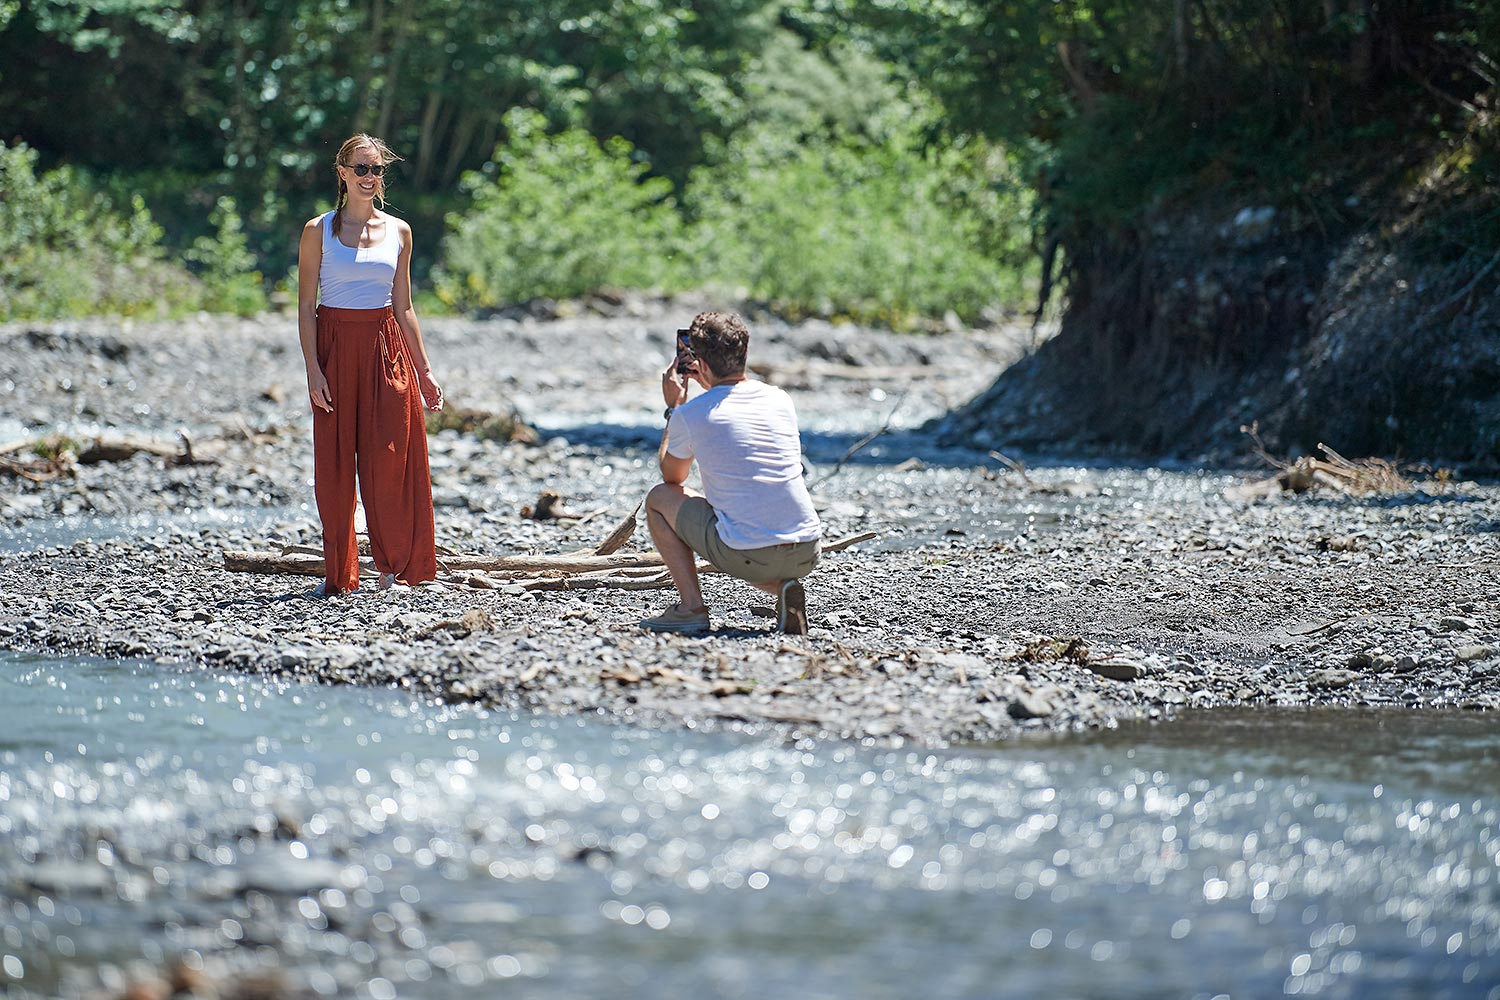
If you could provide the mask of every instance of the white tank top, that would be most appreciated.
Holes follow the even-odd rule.
[[[332,227],[335,211],[324,215],[321,264],[319,278],[320,304],[327,307],[355,309],[377,309],[391,306],[393,285],[401,246],[394,220],[387,217],[383,242],[369,248],[353,248],[346,245],[334,235]]]

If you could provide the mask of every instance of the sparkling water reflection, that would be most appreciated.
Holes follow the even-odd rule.
[[[8,997],[108,994],[178,958],[215,975],[276,967],[293,995],[467,997],[484,985],[523,979],[525,996],[913,997],[1158,996],[1500,997],[1500,740],[1492,720],[1476,716],[1283,712],[1212,716],[1097,735],[940,752],[830,744],[799,748],[730,734],[661,733],[414,703],[392,692],[305,687],[126,663],[0,659],[0,987]]]

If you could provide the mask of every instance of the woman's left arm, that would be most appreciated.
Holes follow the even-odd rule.
[[[412,234],[410,226],[405,221],[392,219],[398,227],[401,245],[392,292],[392,307],[395,318],[404,335],[415,364],[419,387],[427,407],[434,412],[443,409],[444,399],[442,389],[433,377],[412,299],[410,264],[412,253]]]

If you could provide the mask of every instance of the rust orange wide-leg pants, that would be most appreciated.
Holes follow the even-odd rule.
[[[393,573],[401,583],[415,584],[436,578],[434,516],[422,400],[406,342],[391,309],[342,309],[319,306],[317,313],[317,358],[331,389],[333,411],[313,409],[316,502],[323,528],[327,592],[346,592],[359,588],[358,557],[354,518],[356,474],[366,517],[373,561],[378,571]]]

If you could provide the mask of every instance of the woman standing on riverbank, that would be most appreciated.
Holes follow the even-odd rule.
[[[324,533],[325,582],[315,592],[327,596],[359,589],[358,556],[354,524],[356,474],[380,588],[433,580],[436,570],[433,508],[422,402],[435,411],[443,408],[442,390],[433,378],[411,297],[410,269],[412,234],[409,224],[384,212],[385,169],[399,158],[379,139],[358,133],[344,142],[336,155],[337,201],[334,210],[307,221],[300,238],[298,326],[313,414],[316,501]]]

